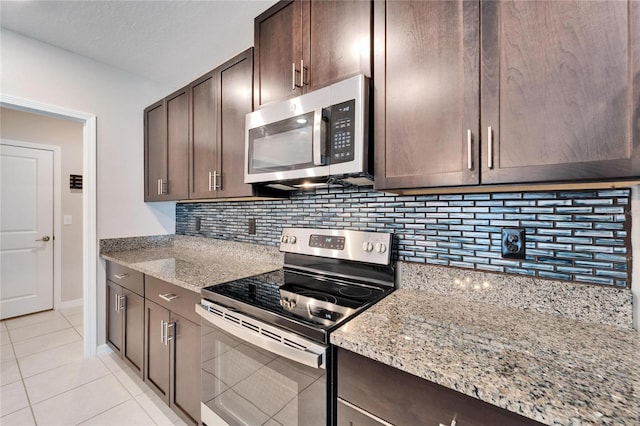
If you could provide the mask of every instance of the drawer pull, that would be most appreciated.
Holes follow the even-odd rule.
[[[391,423],[387,422],[384,420],[358,407],[339,397],[337,399],[338,403],[346,406],[353,410],[354,410],[371,419],[382,426],[395,426]],[[451,425],[455,426],[455,424]]]
[[[130,275],[125,273],[124,273],[122,274],[115,274],[114,277],[120,280],[128,277]]]
[[[158,296],[162,299],[168,302],[170,302],[175,299],[178,298],[179,298],[179,296],[173,293],[168,293],[166,294],[159,294]]]

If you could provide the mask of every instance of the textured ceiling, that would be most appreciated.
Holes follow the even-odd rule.
[[[276,0],[248,1],[192,1],[180,0],[158,1],[100,1],[92,0],[70,1],[13,1],[1,0],[0,5],[0,22],[2,27],[31,38],[36,39],[174,88],[182,86],[253,44],[253,19],[273,4]]]

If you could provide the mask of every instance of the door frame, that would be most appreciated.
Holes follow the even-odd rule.
[[[95,114],[79,111],[4,94],[0,94],[0,106],[11,109],[79,122],[83,124],[83,267],[83,345],[85,358],[96,356],[97,342],[97,267],[98,251],[97,228],[97,164],[96,160],[97,144],[97,118]]]
[[[61,247],[62,235],[60,222],[61,212],[61,147],[53,145],[42,144],[2,138],[0,139],[1,145],[32,149],[44,150],[53,152],[53,234],[54,238],[53,257],[53,309],[65,307],[61,300],[61,257],[62,259]]]

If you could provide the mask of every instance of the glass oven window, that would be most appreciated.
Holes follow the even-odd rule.
[[[314,113],[313,112],[249,130],[249,173],[273,172],[300,169],[306,168],[313,165],[313,129]]]
[[[216,418],[230,425],[262,425],[271,420],[278,422],[273,424],[290,425],[326,426],[327,396],[326,370],[312,368],[284,358],[245,342],[203,321],[202,326],[202,390],[203,410],[210,410]],[[203,422],[208,417],[203,415]]]

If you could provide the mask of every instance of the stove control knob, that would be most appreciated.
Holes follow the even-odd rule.
[[[386,252],[387,248],[385,244],[383,243],[376,243],[375,245],[375,249],[378,253],[382,254]]]
[[[290,301],[289,299],[289,309],[293,309],[295,308],[297,304],[295,300],[291,299]]]
[[[372,243],[367,241],[362,244],[362,247],[365,252],[370,252],[372,251],[374,247]]]
[[[281,240],[283,244],[284,243],[287,243],[289,241],[289,237],[287,235],[283,235]]]
[[[289,243],[294,244],[296,243],[297,239],[296,237],[292,235],[292,236],[289,237]]]

